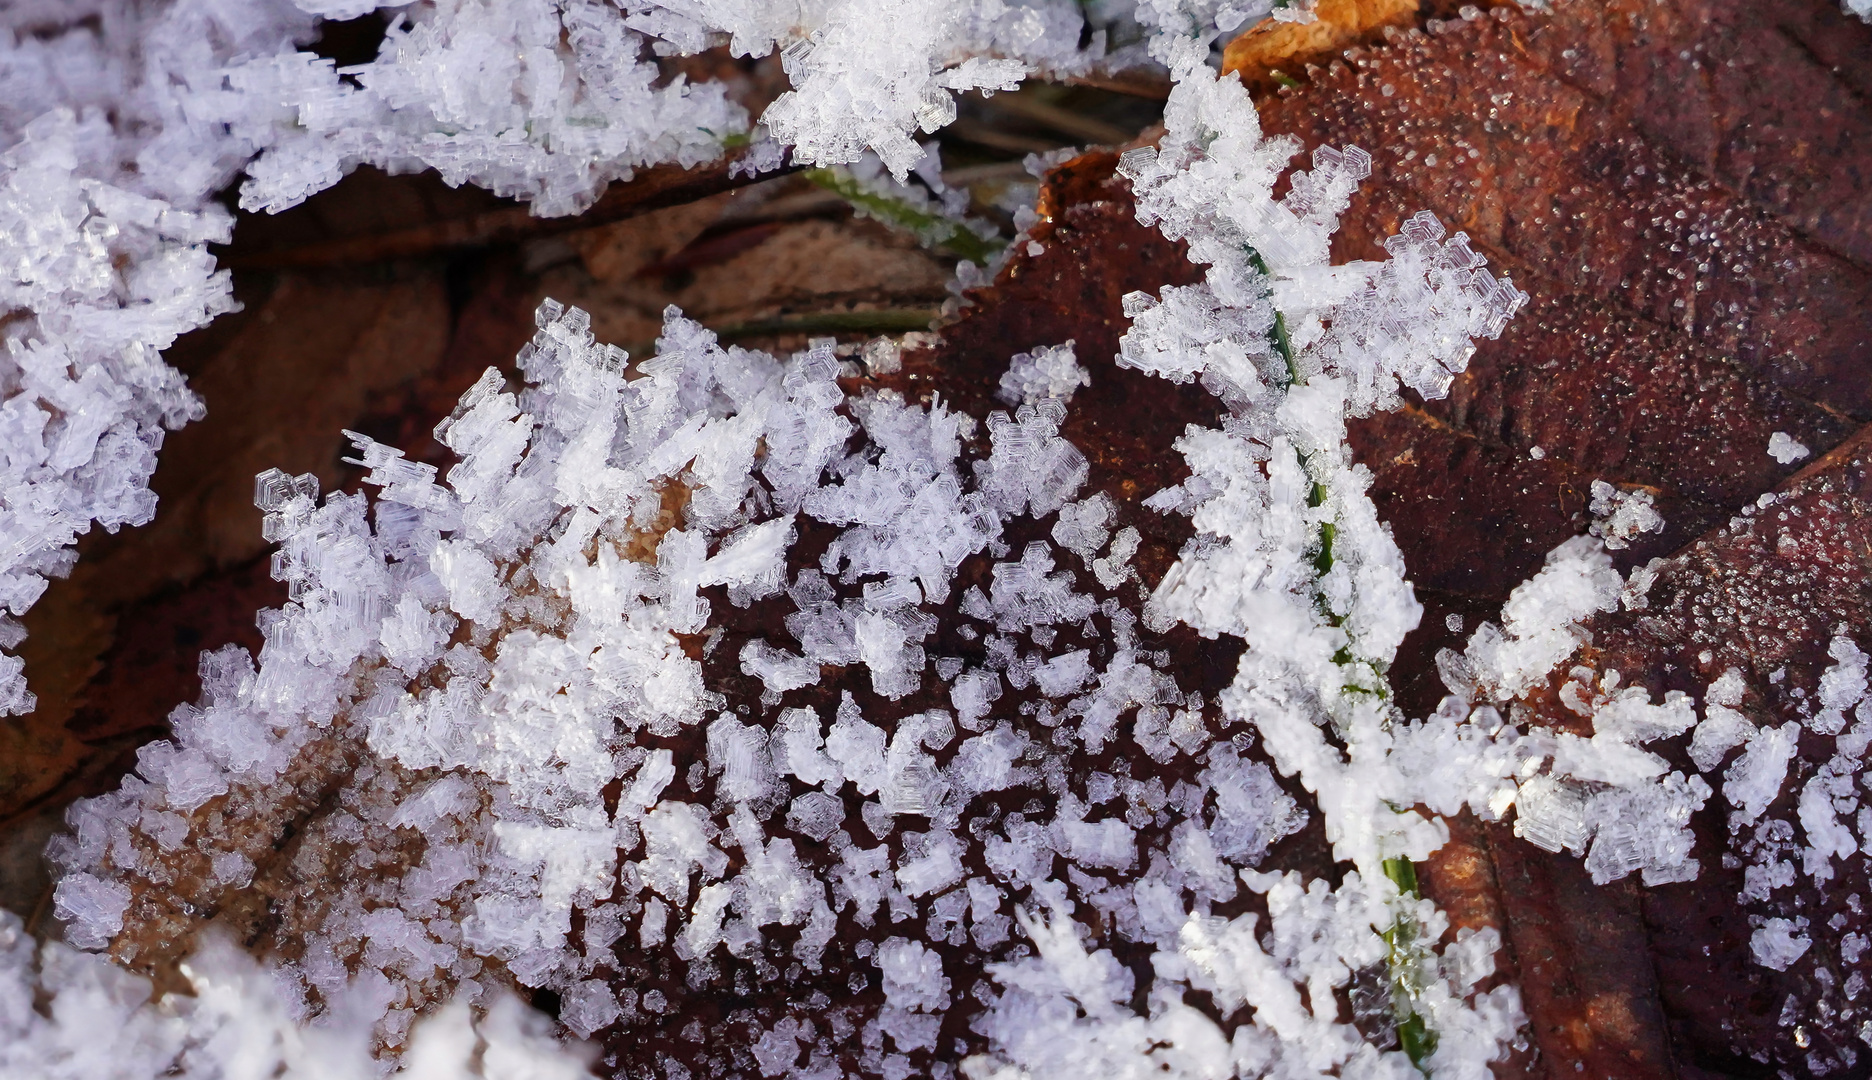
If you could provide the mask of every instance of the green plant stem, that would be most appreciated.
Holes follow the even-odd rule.
[[[1418,990],[1412,974],[1416,964],[1412,955],[1418,932],[1415,922],[1400,916],[1383,935],[1389,949],[1388,965],[1392,972],[1394,1020],[1401,1047],[1420,1070],[1425,1072],[1424,1061],[1436,1050],[1436,1034],[1428,1028],[1421,1014],[1416,1011],[1414,1003]],[[1414,863],[1403,857],[1387,858],[1382,864],[1385,875],[1397,888],[1401,898],[1411,900],[1419,898],[1420,894]]]
[[[866,187],[847,171],[834,168],[811,168],[802,174],[811,182],[836,194],[867,215],[886,224],[914,234],[927,245],[948,250],[958,256],[982,264],[1006,245],[1002,242],[983,238],[961,223],[898,199],[880,194]]]
[[[1400,1046],[1421,1072],[1436,1046],[1436,1035],[1415,1008],[1417,960],[1413,954],[1421,927],[1400,909],[1391,926],[1381,934],[1387,946],[1387,967],[1392,985],[1394,1024]],[[1302,380],[1283,315],[1276,309],[1268,335],[1269,344],[1285,363],[1287,376],[1282,390],[1290,390]],[[1399,857],[1383,860],[1383,872],[1405,900],[1414,900],[1420,896],[1414,865],[1406,858]],[[1311,562],[1320,578],[1330,572],[1335,561],[1336,524],[1326,521],[1319,524],[1318,546]],[[1307,496],[1308,507],[1323,507],[1331,495],[1325,483],[1315,479]],[[1345,620],[1331,610],[1323,591],[1316,591],[1315,603],[1329,624],[1340,628]],[[1263,256],[1251,246],[1245,251],[1250,264],[1271,282],[1271,274]],[[1340,649],[1333,658],[1334,663],[1347,668],[1358,661],[1348,646]],[[1388,688],[1377,665],[1370,665],[1379,676],[1379,697],[1388,699]],[[1312,476],[1310,455],[1297,451],[1302,469]],[[1346,690],[1365,692],[1363,687],[1349,685]]]

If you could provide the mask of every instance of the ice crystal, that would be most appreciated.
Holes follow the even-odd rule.
[[[1654,509],[1652,492],[1641,490],[1624,491],[1603,480],[1594,480],[1591,487],[1592,500],[1588,508],[1594,517],[1593,533],[1603,539],[1607,548],[1613,550],[1624,549],[1637,534],[1662,531],[1665,519]]]
[[[1768,454],[1778,462],[1784,465],[1806,458],[1811,454],[1809,448],[1783,431],[1777,431],[1771,434],[1767,450]]]

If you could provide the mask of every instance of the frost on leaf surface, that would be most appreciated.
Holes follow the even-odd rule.
[[[1520,761],[1465,711],[1408,725],[1388,703],[1384,670],[1420,611],[1344,443],[1344,418],[1394,403],[1400,383],[1433,394],[1522,299],[1430,217],[1411,218],[1383,262],[1329,266],[1326,240],[1367,162],[1356,150],[1321,152],[1280,201],[1270,196],[1291,147],[1262,140],[1246,93],[1180,56],[1162,149],[1125,158],[1144,219],[1190,244],[1204,280],[1140,296],[1117,363],[1059,339],[997,357],[984,384],[924,395],[910,377],[843,378],[830,341],[781,357],[729,347],[672,308],[652,357],[634,362],[594,340],[585,313],[547,302],[513,390],[491,370],[436,430],[458,461],[441,474],[361,435],[352,440],[370,495],[323,494],[310,478],[264,473],[256,492],[292,602],[266,617],[260,657],[227,650],[204,659],[204,692],[120,790],[74,809],[56,910],[71,937],[137,967],[173,961],[203,922],[224,922],[276,965],[273,981],[295,1017],[338,1016],[359,984],[374,986],[373,1045],[415,1054],[414,1017],[504,984],[556,995],[563,1025],[667,1074],[659,1045],[718,1070],[743,1051],[774,1076],[790,1068],[890,1076],[951,1068],[1063,1075],[1065,1045],[1132,1069],[1251,1075],[1303,1070],[1478,1072],[1513,1039],[1521,1011],[1514,988],[1493,983],[1492,931],[1440,946],[1446,920],[1393,870],[1443,842],[1441,814],[1494,805]],[[1074,412],[1161,379],[1199,383],[1209,416],[1176,439],[1188,477],[1162,490],[1132,491]],[[1371,1042],[1337,995],[1375,979],[1397,1003],[1386,1024],[1430,1037]],[[1299,852],[1348,864],[1336,885],[1285,866]],[[1533,613],[1512,627],[1570,637]],[[1587,552],[1566,564],[1595,584]]]
[[[243,1032],[334,1044],[333,1062],[389,1048],[413,1066],[499,1068],[537,1051],[545,1024],[496,988],[532,988],[567,1031],[628,1048],[634,1066],[688,1076],[666,1047],[713,1071],[1001,1076],[1086,1073],[1479,1075],[1516,1034],[1519,1000],[1495,978],[1493,932],[1455,933],[1408,875],[1464,808],[1582,863],[1594,882],[1682,883],[1700,874],[1692,814],[1724,807],[1723,867],[1740,871],[1755,965],[1800,979],[1861,955],[1857,899],[1823,920],[1791,893],[1859,873],[1866,825],[1853,784],[1866,743],[1866,657],[1845,623],[1802,628],[1807,672],[1753,671],[1712,643],[1688,688],[1654,692],[1594,651],[1623,612],[1667,611],[1680,563],[1618,574],[1607,555],[1664,524],[1646,490],[1593,487],[1593,535],[1560,544],[1499,615],[1437,661],[1451,696],[1422,720],[1393,708],[1386,674],[1422,611],[1346,444],[1346,421],[1442,392],[1526,300],[1432,214],[1404,215],[1381,260],[1331,266],[1326,246],[1371,157],[1326,146],[1272,198],[1296,144],[1262,137],[1252,103],[1204,65],[1205,36],[1267,13],[1258,5],[1152,1],[1120,14],[1063,3],[821,5],[433,3],[397,12],[380,57],[341,74],[303,50],[319,17],[356,17],[374,4],[308,0],[241,10],[153,4],[53,32],[9,33],[5,212],[27,237],[9,328],[6,608],[20,615],[84,529],[147,519],[146,479],[162,434],[197,408],[154,352],[229,304],[204,248],[227,230],[208,194],[243,171],[246,206],[287,207],[360,163],[427,168],[568,213],[641,165],[706,161],[751,124],[716,86],[661,81],[645,53],[781,51],[792,88],[768,112],[751,163],[852,161],[872,180],[930,164],[915,135],[948,122],[956,91],[1007,89],[1032,70],[1075,73],[1112,54],[1100,33],[1135,22],[1177,77],[1162,146],[1124,155],[1142,221],[1186,245],[1200,273],[1128,291],[1124,340],[1094,352],[1063,334],[1026,342],[963,394],[846,377],[828,344],[783,358],[725,348],[673,311],[653,357],[636,365],[592,340],[582,313],[546,306],[517,392],[491,371],[437,433],[460,460],[444,475],[358,436],[373,496],[321,495],[309,477],[263,474],[255,492],[292,602],[265,618],[266,649],[204,657],[203,691],[120,790],[76,809],[51,903],[69,942],[150,969],[179,959],[202,922],[223,922],[278,966],[263,976],[210,937],[181,969],[203,1003],[182,1018],[118,970],[54,946],[33,958],[6,926],[7,1001],[91,1002],[152,1075]],[[1079,418],[1113,384],[1205,393],[1210,411],[1179,429],[1183,475],[1129,491]],[[1827,493],[1738,525],[1790,561],[1830,549],[1808,524],[1838,510]],[[96,1073],[70,1022],[13,1009],[14,1052]],[[1766,453],[1786,466],[1810,451],[1778,429]],[[1845,981],[1825,1006],[1843,1018],[1865,985]],[[9,659],[0,704],[31,707]],[[1762,683],[1802,690],[1768,716]],[[1336,885],[1289,868],[1334,859]],[[136,57],[109,35],[133,25]]]

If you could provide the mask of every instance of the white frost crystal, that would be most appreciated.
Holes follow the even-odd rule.
[[[1776,431],[1771,434],[1767,449],[1768,454],[1778,462],[1784,465],[1806,458],[1811,454],[1809,448],[1784,432]]]
[[[1807,952],[1811,942],[1805,933],[1807,919],[1770,918],[1752,934],[1750,941],[1751,950],[1757,963],[1782,972]]]
[[[1501,623],[1485,622],[1472,633],[1463,652],[1445,649],[1436,658],[1445,686],[1464,700],[1481,699],[1503,704],[1540,682],[1579,648],[1584,636],[1578,625],[1595,613],[1616,610],[1623,582],[1600,541],[1588,535],[1570,539],[1550,552],[1537,576],[1515,587],[1503,608]]]
[[[1603,480],[1594,480],[1591,486],[1592,499],[1588,509],[1594,517],[1592,532],[1604,540],[1606,548],[1613,550],[1624,549],[1637,534],[1661,531],[1666,523],[1653,504],[1653,493],[1643,490],[1623,490]]]
[[[1018,354],[1011,358],[1008,372],[1001,379],[997,397],[1011,405],[1025,405],[1053,397],[1067,402],[1079,387],[1090,385],[1090,374],[1076,362],[1072,340],[1063,344]]]

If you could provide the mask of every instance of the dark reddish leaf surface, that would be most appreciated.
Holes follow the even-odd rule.
[[[1699,697],[1702,688],[1727,669],[1740,668],[1748,687],[1742,708],[1760,724],[1802,719],[1812,711],[1807,699],[1830,660],[1825,649],[1839,626],[1861,633],[1872,626],[1872,431],[1856,436],[1782,486],[1774,503],[1729,521],[1660,566],[1644,608],[1595,618],[1595,645],[1582,659],[1596,672],[1619,671],[1627,683],[1642,683],[1657,693],[1678,688]],[[1867,931],[1867,919],[1856,892],[1864,883],[1852,869],[1826,888],[1801,875],[1769,901],[1745,906],[1736,899],[1744,884],[1739,868],[1722,866],[1729,843],[1726,806],[1714,799],[1693,821],[1704,871],[1697,881],[1645,890],[1643,908],[1660,990],[1679,1057],[1706,1069],[1747,1074],[1763,1066],[1808,1071],[1810,1054],[1836,1060],[1839,1046],[1858,1055],[1860,1015],[1838,984],[1869,965],[1839,955],[1843,936]],[[1756,965],[1750,957],[1750,916],[1807,917],[1814,944],[1808,958],[1832,970],[1835,982],[1814,978],[1807,963],[1781,974]],[[1808,730],[1801,735],[1795,767],[1765,816],[1793,820],[1800,784],[1834,754],[1834,739]],[[1691,768],[1680,739],[1667,755],[1681,769]],[[1536,702],[1535,715],[1552,723],[1558,710]]]
[[[1612,3],[1559,5],[1550,24],[1522,37],[1528,55],[1561,79],[1603,100],[1615,114],[1722,184],[1821,243],[1865,266],[1872,263],[1872,111],[1872,68],[1865,62],[1872,29],[1836,5],[1798,0],[1671,0],[1662,3],[1616,0]]]

